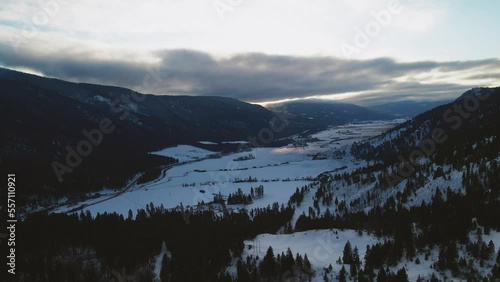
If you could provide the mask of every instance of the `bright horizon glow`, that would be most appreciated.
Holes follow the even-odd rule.
[[[353,92],[345,93],[333,94],[319,95],[302,98],[285,99],[265,102],[248,102],[250,103],[260,105],[264,107],[267,107],[274,104],[278,104],[287,102],[303,100],[322,100],[339,101],[348,100],[348,99],[356,97],[363,94],[364,93],[368,93],[365,91],[361,91],[363,92]]]

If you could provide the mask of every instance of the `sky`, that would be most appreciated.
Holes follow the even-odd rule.
[[[163,95],[211,95],[226,96],[250,102],[265,103],[290,99],[317,98],[351,101],[360,104],[373,104],[407,99],[434,100],[454,98],[471,87],[500,85],[500,37],[498,32],[500,1],[428,0],[154,0],[28,0],[24,1],[2,0],[0,11],[0,66],[65,80],[122,86],[142,92]]]

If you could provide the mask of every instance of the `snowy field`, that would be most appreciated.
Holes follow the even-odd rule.
[[[167,156],[178,159],[180,163],[183,162],[195,160],[207,157],[209,155],[214,153],[214,152],[203,149],[188,145],[180,145],[173,147],[169,147],[162,150],[155,152],[150,153],[163,156]]]
[[[166,208],[175,208],[181,203],[185,206],[192,206],[202,201],[209,202],[213,200],[213,193],[220,193],[226,196],[240,188],[246,193],[250,192],[251,187],[264,186],[264,197],[245,207],[249,209],[260,207],[265,207],[275,202],[286,203],[297,188],[311,183],[313,178],[324,172],[347,166],[349,170],[355,169],[365,163],[353,159],[348,153],[342,159],[336,159],[331,156],[334,151],[347,149],[354,142],[377,135],[396,125],[399,121],[388,122],[382,121],[366,123],[343,125],[312,135],[321,141],[308,142],[307,146],[295,147],[291,145],[278,148],[256,148],[251,151],[232,154],[216,159],[205,158],[214,152],[187,145],[181,145],[164,149],[153,153],[177,158],[181,162],[188,162],[168,169],[161,178],[151,182],[139,185],[134,185],[126,192],[118,196],[105,201],[101,198],[86,201],[70,207],[64,205],[54,212],[65,212],[76,206],[86,205],[85,210],[89,210],[93,215],[105,212],[116,212],[126,216],[130,208],[134,214],[137,209],[144,208],[147,204],[152,203],[156,206],[162,205]],[[312,160],[315,154],[323,154],[327,159],[317,160]],[[255,158],[242,161],[234,160],[240,157],[248,156],[250,154]],[[248,178],[256,179],[256,182],[236,182]],[[238,208],[244,206],[227,206],[231,208]]]
[[[89,211],[94,217],[97,213],[114,212],[127,216],[129,209],[134,213],[152,202],[156,207],[162,205],[166,208],[176,208],[182,203],[184,207],[194,206],[201,202],[209,202],[213,200],[213,195],[219,193],[226,196],[240,189],[249,195],[251,187],[264,186],[264,197],[257,199],[250,205],[227,205],[231,209],[244,208],[248,209],[266,207],[276,202],[286,204],[296,189],[309,184],[321,173],[334,171],[349,172],[366,165],[365,161],[354,159],[349,152],[350,144],[376,136],[398,124],[400,120],[391,122],[370,122],[337,126],[304,139],[295,136],[295,144],[277,148],[256,148],[250,151],[237,153],[217,158],[207,158],[214,152],[187,145],[168,148],[153,153],[178,158],[181,163],[163,172],[161,177],[153,181],[139,185],[135,184],[136,178],[131,180],[130,189],[117,196],[113,190],[102,190],[101,197],[68,206],[62,206],[54,212],[66,212],[80,206],[85,206],[84,211]],[[342,256],[345,243],[349,240],[353,248],[357,247],[362,261],[368,246],[385,240],[364,232],[360,234],[353,230],[333,230],[312,230],[290,234],[261,234],[252,240],[244,241],[245,246],[242,258],[249,256],[263,258],[269,246],[273,248],[275,255],[285,253],[289,247],[294,254],[307,255],[315,271],[312,281],[323,281],[323,275],[330,263],[334,269],[326,275],[334,282],[342,266],[336,262]],[[447,176],[434,179],[431,174],[426,180],[425,189],[420,189],[410,196],[406,206],[418,205],[423,201],[429,202],[438,187],[443,191],[447,186],[456,191],[461,191],[462,170],[444,166],[443,170]],[[440,277],[452,277],[451,272],[440,273],[430,267],[438,260],[439,248],[435,247],[416,255],[420,263],[415,260],[402,262],[390,268],[394,272],[403,267],[407,270],[410,281],[415,281],[419,276],[428,278],[434,273]],[[334,190],[334,196],[349,202],[364,198],[369,191],[377,202],[381,203],[398,191],[403,191],[406,180],[399,184],[393,189],[373,194],[375,183],[363,185],[357,184],[345,185],[334,181],[331,185]],[[294,225],[299,215],[306,212],[313,206],[313,195],[317,187],[313,187],[306,195],[301,205],[297,206],[291,223]],[[485,242],[493,241],[497,250],[500,245],[500,233],[493,232],[482,237]],[[168,252],[163,248],[161,253],[156,257],[155,272],[158,276],[163,254]],[[494,261],[486,261],[484,267],[476,266],[486,276]],[[336,211],[336,205],[325,206],[320,203],[322,215],[328,207],[332,213]],[[464,245],[458,245],[460,256],[467,257]],[[234,274],[236,267],[235,263],[227,269]],[[361,205],[358,210],[368,209],[370,207]],[[474,242],[476,234],[471,233],[470,237]],[[251,178],[253,182],[242,182]],[[319,155],[325,157],[314,160]],[[425,260],[425,252],[430,254]],[[343,157],[337,156],[340,151]],[[455,278],[454,281],[463,281]]]
[[[245,249],[242,256],[244,258],[251,255],[254,257],[258,256],[261,260],[265,256],[270,245],[273,249],[274,255],[286,253],[289,247],[294,255],[298,253],[302,255],[306,254],[315,272],[315,276],[312,281],[323,281],[324,269],[332,265],[334,273],[338,274],[342,267],[342,265],[337,264],[337,260],[342,257],[345,244],[349,241],[353,249],[357,247],[362,263],[366,252],[366,246],[375,244],[382,241],[374,236],[365,233],[358,235],[354,230],[340,230],[334,229],[330,230],[313,230],[288,234],[277,235],[269,234],[264,234],[258,235],[254,240],[244,241]],[[348,272],[350,268],[346,265]]]
[[[294,255],[298,253],[302,255],[307,254],[309,260],[315,272],[312,281],[323,281],[323,276],[327,267],[331,264],[333,268],[333,273],[328,274],[330,281],[337,281],[336,278],[343,266],[337,263],[338,259],[343,256],[344,245],[349,241],[353,249],[357,246],[361,261],[364,264],[364,257],[366,253],[366,246],[384,242],[384,238],[378,238],[365,232],[359,234],[353,230],[344,230],[332,229],[330,230],[312,230],[288,234],[262,234],[251,240],[244,241],[245,246],[242,258],[249,256],[257,257],[261,260],[265,256],[269,247],[272,247],[274,255],[285,253],[289,247]],[[437,246],[429,251],[430,255],[426,261],[424,253],[419,253],[413,261],[404,261],[395,266],[389,267],[391,271],[395,272],[404,267],[408,275],[409,281],[416,281],[419,276],[429,278],[433,273],[439,276],[453,277],[450,271],[441,273],[430,267],[438,260],[439,254],[439,247]],[[491,240],[497,247],[500,246],[500,232],[493,231],[488,235],[482,235],[482,240],[487,243]],[[484,268],[479,267],[478,261],[475,268],[480,269],[483,275],[487,275],[495,262],[493,258],[484,262]],[[458,245],[459,253],[459,257],[468,257],[466,250],[464,245]],[[478,237],[474,232],[471,232],[470,237],[472,241],[477,241]],[[467,280],[454,277],[452,281],[465,281]],[[345,265],[347,271],[349,272],[349,265]],[[421,263],[416,263],[417,257]]]

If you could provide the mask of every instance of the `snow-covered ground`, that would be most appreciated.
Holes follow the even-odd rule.
[[[162,266],[164,254],[165,255],[170,258],[171,256],[170,252],[168,252],[165,242],[163,242],[161,251],[160,252],[155,258],[154,268],[155,278],[157,280],[159,280]]]
[[[249,195],[251,187],[264,186],[264,197],[246,206],[230,204],[229,208],[245,208],[249,209],[268,206],[276,202],[286,204],[296,189],[310,184],[320,173],[336,171],[340,173],[352,171],[367,165],[365,161],[357,160],[351,156],[349,148],[355,142],[378,136],[404,120],[389,122],[368,122],[334,127],[306,138],[295,137],[295,144],[277,148],[255,148],[249,151],[226,155],[219,158],[208,158],[213,152],[188,145],[180,145],[153,153],[177,158],[182,163],[168,169],[159,179],[140,185],[134,184],[126,192],[114,197],[111,190],[102,191],[102,197],[69,206],[62,206],[54,212],[66,212],[83,205],[93,215],[106,212],[115,212],[127,216],[129,209],[134,213],[151,202],[156,206],[162,205],[166,208],[176,208],[182,203],[184,207],[194,206],[200,202],[209,202],[213,200],[213,194],[221,193],[224,197],[240,189]],[[242,258],[249,256],[263,258],[269,246],[273,248],[275,255],[285,253],[289,247],[294,254],[307,255],[315,271],[312,281],[323,281],[324,270],[331,264],[334,272],[327,274],[331,281],[335,281],[342,266],[336,263],[342,255],[345,244],[349,240],[353,248],[357,247],[362,261],[368,246],[385,240],[365,232],[360,234],[352,230],[311,230],[291,234],[261,234],[252,240],[245,241],[245,246]],[[381,204],[391,196],[404,191],[407,180],[403,181],[391,189],[374,189],[375,183],[367,184],[345,184],[341,180],[330,183],[335,197],[348,203],[365,198],[369,192],[374,202],[352,208],[360,210],[367,209],[375,204]],[[462,191],[462,177],[463,169],[454,169],[448,166],[443,166],[444,176],[434,179],[433,174],[425,176],[423,187],[408,196],[407,206],[419,205],[423,201],[429,202],[439,187],[444,194],[446,188],[456,191]],[[429,253],[426,261],[424,252],[417,255],[419,262],[406,260],[389,269],[395,272],[404,266],[411,281],[415,281],[419,276],[427,278],[434,273],[439,277],[451,277],[451,273],[440,273],[431,267],[438,259],[440,247],[434,247]],[[301,205],[296,207],[292,225],[302,213],[306,214],[313,205],[313,196],[319,185],[315,185],[305,196]],[[497,251],[500,244],[500,233],[492,231],[489,235],[483,235],[482,239],[487,243],[492,240]],[[168,253],[166,249],[162,249],[161,253],[156,257],[155,274],[159,275],[163,254]],[[484,267],[476,266],[485,276],[491,268],[493,261],[487,261]],[[334,204],[327,206],[320,203],[321,214],[328,208],[333,214],[337,208]],[[468,258],[463,244],[459,249],[459,257]],[[235,273],[235,264],[229,267],[231,273]],[[470,237],[473,242],[476,235],[471,233]],[[251,178],[253,182],[240,182]],[[201,144],[209,144],[209,141],[200,141]],[[249,155],[253,157],[247,159],[241,158]]]
[[[269,234],[263,234],[259,235],[253,240],[244,241],[245,247],[242,258],[252,255],[254,257],[258,256],[260,260],[265,256],[268,249],[271,245],[275,256],[282,253],[286,253],[289,247],[294,255],[298,253],[302,256],[306,254],[315,271],[315,275],[312,281],[323,281],[324,269],[332,265],[334,273],[338,275],[343,265],[337,264],[337,260],[343,256],[343,250],[348,240],[353,248],[357,247],[360,258],[362,262],[366,252],[366,246],[375,244],[384,240],[382,240],[366,233],[360,234],[352,230],[341,230],[333,229],[331,230],[313,230],[288,234],[277,235]],[[350,268],[346,265],[348,272]]]
[[[150,153],[153,154],[175,158],[179,160],[179,162],[183,162],[195,160],[199,159],[204,158],[209,155],[214,153],[214,152],[203,149],[188,145],[180,145],[173,147],[169,147],[162,150],[155,152]]]
[[[217,143],[209,141],[198,141],[199,144],[210,145],[217,145]]]
[[[311,281],[323,281],[323,275],[327,267],[331,264],[333,268],[333,272],[328,275],[331,281],[337,281],[336,278],[343,266],[336,262],[342,257],[345,244],[349,241],[353,249],[357,246],[361,261],[363,264],[367,245],[372,245],[380,242],[383,243],[385,238],[378,238],[374,235],[368,234],[364,232],[360,234],[353,230],[343,230],[333,229],[329,230],[312,230],[290,234],[262,234],[251,240],[244,241],[245,247],[242,257],[244,259],[248,256],[259,257],[259,261],[263,259],[269,247],[272,247],[274,255],[285,253],[289,247],[294,255],[298,253],[303,256],[306,253],[313,267],[315,274]],[[429,255],[426,260],[425,251],[419,254],[412,260],[404,260],[395,266],[389,267],[391,271],[395,272],[404,267],[408,275],[409,281],[417,281],[418,277],[429,279],[433,273],[438,277],[444,278],[446,276],[451,279],[452,275],[450,271],[441,272],[431,267],[438,261],[439,255],[439,247],[437,246],[429,250]],[[500,243],[500,232],[491,231],[488,235],[482,234],[482,239],[487,245],[491,240],[495,245],[495,255]],[[490,260],[484,262],[484,267],[480,267],[477,261],[474,266],[484,275],[488,275],[494,264],[496,256],[494,255]],[[459,258],[471,259],[470,254],[467,253],[463,244],[458,244]],[[471,241],[477,241],[478,237],[475,232],[471,232],[470,237]],[[452,281],[467,281],[465,278],[461,279],[453,276]],[[346,264],[346,270],[349,271],[349,266]]]
[[[245,208],[265,207],[275,202],[286,203],[297,188],[311,183],[313,178],[324,172],[347,166],[349,171],[365,164],[354,159],[348,154],[342,158],[333,158],[333,151],[346,149],[354,142],[380,134],[397,124],[397,122],[378,121],[369,123],[351,124],[335,127],[311,136],[321,141],[309,142],[307,146],[295,147],[291,145],[278,148],[256,148],[251,151],[232,154],[217,158],[205,158],[214,152],[187,145],[172,147],[153,153],[177,158],[181,162],[187,162],[169,169],[162,178],[142,185],[135,185],[126,192],[109,200],[94,204],[103,199],[93,199],[70,207],[66,206],[59,207],[55,212],[65,212],[77,206],[88,205],[85,209],[90,211],[93,215],[105,212],[116,212],[126,216],[130,208],[134,214],[137,209],[144,208],[147,204],[152,203],[156,206],[162,205],[166,208],[175,208],[181,203],[185,206],[195,205],[200,201],[208,202],[213,201],[213,193],[220,193],[226,196],[240,188],[246,193],[250,192],[251,187],[264,186],[264,197],[256,200]],[[251,154],[256,158],[240,161],[234,159]],[[320,160],[312,160],[315,154],[322,154],[328,158]],[[236,180],[256,178],[258,182],[236,182]]]

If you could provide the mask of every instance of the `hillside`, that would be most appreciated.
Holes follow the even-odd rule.
[[[310,126],[319,130],[322,130],[330,126],[339,125],[355,121],[382,120],[390,120],[395,118],[396,116],[388,114],[376,112],[366,108],[352,104],[333,101],[308,99],[309,100],[303,100],[279,103],[269,107],[270,110],[280,113],[295,116],[294,121],[301,122],[305,124],[310,124]]]
[[[477,149],[474,153],[475,157],[492,156],[498,151],[498,142],[495,141],[500,132],[497,122],[500,117],[500,88],[483,88],[482,91],[473,90],[480,95],[469,97],[470,91],[466,92],[455,101],[438,107],[422,114],[402,124],[383,135],[353,147],[353,154],[357,157],[375,161],[380,161],[387,165],[397,162],[400,155],[407,157],[418,148],[422,152],[428,147],[430,152],[427,157],[438,163],[462,161],[470,157],[472,147]]]
[[[81,192],[97,190],[103,187],[116,188],[121,187],[137,173],[149,171],[173,163],[175,159],[147,154],[177,144],[192,144],[202,140],[216,141],[247,140],[249,136],[256,136],[262,128],[270,128],[270,122],[278,119],[275,114],[260,106],[222,97],[158,96],[140,94],[124,88],[74,83],[31,75],[4,69],[0,76],[0,137],[1,170],[20,171],[32,177],[22,178],[24,188],[20,193],[20,198],[31,193],[66,196],[77,195]],[[291,121],[276,137],[285,136],[305,130]],[[237,150],[237,144],[211,147],[215,150]],[[54,162],[58,162],[57,169],[61,172],[59,176],[55,173]],[[77,152],[79,156],[68,157],[73,152]],[[92,147],[83,146],[91,141]]]
[[[297,218],[294,231],[330,228],[345,228],[372,232],[378,236],[389,237],[384,243],[375,244],[368,249],[365,258],[364,274],[371,273],[378,276],[386,266],[395,273],[403,267],[407,271],[411,281],[445,281],[449,278],[478,281],[484,279],[500,278],[497,250],[500,241],[500,223],[496,217],[500,213],[499,132],[498,121],[500,117],[500,88],[481,88],[466,92],[452,103],[435,108],[397,126],[385,133],[364,141],[354,143],[349,152],[335,152],[367,161],[367,165],[348,172],[325,173],[321,177],[321,185],[302,192],[298,199],[313,197],[313,209]],[[427,265],[422,270],[421,264]]]
[[[142,183],[132,183],[125,194],[108,191],[91,199],[79,202],[65,201],[53,209],[51,214],[28,215],[22,226],[41,235],[34,238],[24,234],[23,240],[29,242],[22,250],[33,255],[44,251],[63,272],[51,273],[51,277],[69,277],[84,270],[76,270],[73,262],[83,257],[113,270],[126,266],[126,272],[145,281],[158,277],[165,281],[188,279],[192,281],[281,281],[285,280],[338,281],[494,281],[500,277],[498,248],[500,244],[500,225],[496,215],[500,213],[500,188],[498,130],[499,88],[474,90],[474,95],[464,94],[452,103],[438,107],[409,120],[359,122],[336,126],[309,136],[295,135],[293,144],[274,147],[256,148],[215,158],[202,158],[211,152],[190,146],[180,146],[155,152],[160,155],[179,156],[188,162],[163,170],[159,178]],[[38,271],[47,271],[52,264],[39,262],[28,256],[22,259],[29,268],[24,272],[28,278],[36,277]],[[87,274],[102,278],[111,277],[114,272],[93,267],[84,267]],[[48,226],[65,226],[60,230],[41,232]],[[71,255],[50,246],[73,248]],[[155,273],[147,269],[154,259]],[[119,245],[133,246],[124,250]]]
[[[451,102],[450,100],[426,101],[422,101],[406,100],[402,101],[386,103],[370,106],[367,108],[379,113],[382,113],[399,117],[404,118],[412,118],[420,114],[433,109],[441,105],[447,104]]]
[[[205,96],[178,96],[141,94],[126,88],[70,82],[23,73],[1,68],[0,77],[0,103],[1,111],[0,168],[12,171],[22,171],[31,177],[22,179],[24,188],[19,196],[42,196],[77,197],[83,192],[96,191],[102,188],[121,188],[138,173],[148,173],[144,180],[158,178],[160,169],[174,163],[175,159],[147,153],[179,144],[196,144],[210,150],[222,152],[238,150],[240,144],[220,143],[224,141],[250,141],[252,137],[259,137],[251,146],[276,146],[292,142],[283,138],[302,132],[316,132],[332,125],[358,120],[388,117],[372,113],[353,105],[332,105],[337,113],[327,118],[319,117],[313,109],[321,104],[310,105],[302,110],[290,105],[291,112],[276,113],[260,106],[225,97]],[[279,128],[272,132],[272,136],[262,135],[271,128]],[[202,145],[197,141],[211,141]]]

